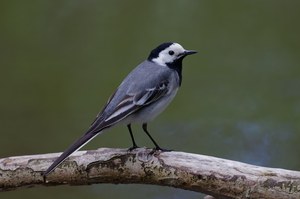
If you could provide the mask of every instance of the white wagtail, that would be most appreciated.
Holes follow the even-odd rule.
[[[144,131],[149,137],[155,146],[155,150],[162,150],[149,133],[147,129],[147,123],[153,119],[164,110],[173,99],[177,92],[182,80],[182,60],[188,55],[196,53],[196,51],[189,50],[185,50],[180,44],[168,42],[160,45],[156,48],[152,50],[147,60],[144,61],[140,64],[127,76],[109,99],[107,103],[91,125],[85,134],[81,137],[57,158],[51,166],[45,171],[43,175],[46,176],[60,164],[70,155],[82,147],[96,136],[100,134],[106,129],[120,123],[127,125],[131,138],[133,146],[128,150],[132,150],[138,147],[134,139],[131,127],[132,122],[141,124]]]

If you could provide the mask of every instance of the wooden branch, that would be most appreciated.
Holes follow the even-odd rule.
[[[282,198],[280,199],[289,198],[300,199],[300,172],[280,169],[261,167],[229,160],[206,156],[181,152],[159,152],[151,153],[151,149],[142,148],[129,152],[125,149],[113,149],[104,148],[92,151],[80,151],[75,153],[49,175],[44,183],[41,173],[47,169],[54,160],[61,153],[39,155],[12,157],[0,159],[0,191],[7,191],[23,187],[32,187],[36,185],[40,185],[49,186],[66,184],[71,185],[83,185],[99,183],[130,184],[128,183],[151,184],[174,187],[208,194],[217,198]]]

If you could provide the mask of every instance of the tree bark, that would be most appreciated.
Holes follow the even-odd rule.
[[[216,198],[263,198],[267,199],[288,198],[300,199],[300,172],[282,169],[261,167],[234,161],[201,155],[181,152],[154,152],[150,149],[140,148],[129,152],[125,149],[115,149],[103,148],[98,150],[88,151],[80,151],[73,154],[51,173],[47,177],[45,182],[41,175],[61,153],[25,156],[11,157],[0,159],[0,191],[7,191],[16,189],[22,187],[33,187],[36,185],[51,186],[68,184],[69,185],[85,185],[99,183],[128,184],[132,183],[143,184],[151,184],[174,187],[208,194]]]

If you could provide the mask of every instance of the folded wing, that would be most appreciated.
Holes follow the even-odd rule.
[[[126,94],[114,108],[109,115],[104,111],[110,104],[115,94],[112,95],[112,96],[104,108],[102,112],[100,112],[95,120],[85,134],[80,138],[72,145],[68,149],[62,153],[60,157],[55,160],[55,161],[47,170],[43,175],[45,176],[48,174],[64,161],[69,155],[78,150],[86,144],[96,136],[103,130],[115,124],[141,108],[150,104],[158,100],[168,93],[168,87],[169,81],[164,80],[152,88],[148,88],[137,93]]]

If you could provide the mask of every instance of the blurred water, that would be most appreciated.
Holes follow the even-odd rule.
[[[183,1],[150,1],[146,2],[134,1],[44,1],[27,2],[0,1],[0,87],[1,91],[0,104],[0,157],[62,151],[79,136],[84,132],[121,80],[139,63],[148,56],[149,51],[163,41],[176,41],[182,44],[185,48],[197,50],[198,54],[185,60],[183,85],[175,100],[167,110],[149,126],[150,131],[163,147],[179,150],[216,156],[264,166],[300,170],[299,148],[300,112],[300,80],[299,1],[293,1]],[[83,198],[152,198],[200,198],[201,194],[170,188],[145,185],[94,185],[79,187],[55,187],[20,190],[1,194],[3,198],[29,197],[34,198]],[[92,149],[103,147],[130,147],[130,139],[125,127],[117,127],[95,139],[85,148]],[[133,126],[139,145],[152,147],[151,143],[138,126]]]

